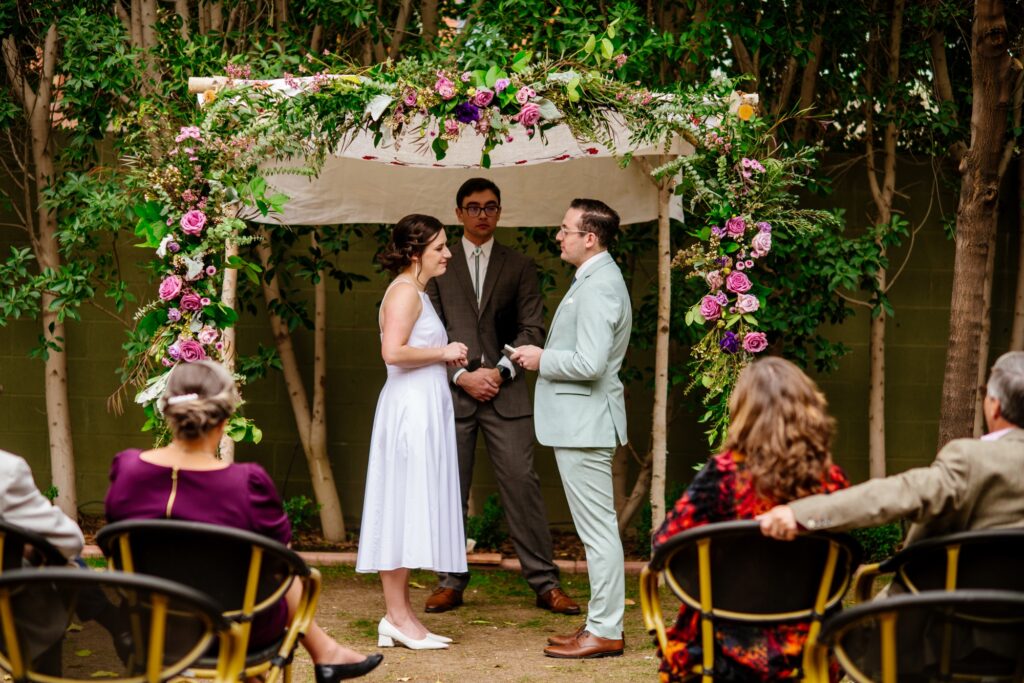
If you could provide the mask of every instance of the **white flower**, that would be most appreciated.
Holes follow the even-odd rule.
[[[193,281],[201,278],[205,270],[205,266],[202,260],[202,255],[199,255],[199,259],[194,259],[186,255],[182,255],[182,262],[187,266],[187,271],[184,278],[189,281]]]
[[[161,241],[155,253],[158,258],[164,258],[167,254],[167,248],[169,243],[173,241],[173,237],[171,234],[167,234]]]

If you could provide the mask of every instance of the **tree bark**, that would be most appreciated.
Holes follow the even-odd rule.
[[[644,503],[645,494],[650,486],[653,469],[653,452],[649,451],[646,455],[631,492],[628,497],[624,497],[617,511],[618,527],[620,534],[624,533],[629,522]],[[652,531],[656,531],[661,523],[656,526],[652,526]],[[632,450],[631,446],[627,445],[631,454],[635,454]]]
[[[439,30],[438,13],[438,4],[437,0],[422,0],[420,5],[421,31],[421,35],[424,42],[429,45],[435,45]]]
[[[826,15],[822,14],[818,18],[814,34],[809,44],[810,57],[802,73],[798,107],[798,111],[804,112],[810,110],[814,104],[817,87],[817,79],[824,45],[822,31]],[[794,133],[794,140],[798,142],[807,141],[811,120],[805,116],[800,118],[797,122]]]
[[[237,295],[238,269],[223,267],[222,273],[221,303],[237,311]],[[232,326],[223,330],[221,340],[223,344],[223,364],[229,372],[234,373],[236,362],[236,328]],[[233,462],[235,453],[235,442],[226,433],[221,440],[219,450],[220,458],[226,462]],[[227,263],[233,256],[237,256],[239,251],[237,243],[229,240],[225,244],[224,262]]]
[[[977,358],[975,386],[980,387],[985,384],[988,370],[988,359],[990,351],[991,335],[992,292],[994,271],[996,234],[994,230],[989,241],[984,278],[982,286],[983,306]],[[979,390],[974,392],[974,422],[972,436],[977,438],[983,435],[985,430],[985,425],[983,405],[983,393]]]
[[[389,58],[393,61],[397,60],[399,56],[402,42],[405,36],[412,9],[412,0],[402,0],[392,35],[389,50]]]
[[[958,208],[948,348],[943,383],[939,433],[940,446],[955,438],[971,436],[973,429],[974,402],[966,398],[974,396],[982,320],[983,296],[977,284],[984,280],[990,241],[996,229],[998,214],[999,183],[998,170],[1007,128],[1007,117],[1011,96],[1010,89],[1021,66],[1010,55],[1003,0],[976,0],[972,38],[972,106],[970,146],[961,163],[962,179],[960,200]]]
[[[1016,291],[1011,336],[1010,349],[1015,351],[1024,350],[1024,153],[1018,156],[1018,249]]]
[[[182,24],[179,30],[180,35],[183,40],[188,41],[189,39],[190,21],[190,12],[188,0],[175,0],[175,12],[179,17]]]

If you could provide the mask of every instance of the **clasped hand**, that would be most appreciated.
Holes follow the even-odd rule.
[[[458,342],[451,342],[443,348],[442,358],[449,367],[465,367],[467,364],[468,348],[465,344]]]
[[[472,371],[468,371],[461,374],[456,378],[456,384],[477,401],[484,402],[493,399],[499,392],[502,379],[498,370],[494,368],[481,368]]]

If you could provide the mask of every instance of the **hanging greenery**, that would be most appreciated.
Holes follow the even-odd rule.
[[[254,241],[245,219],[280,212],[288,198],[271,190],[263,177],[282,172],[315,175],[328,155],[356,133],[371,133],[376,145],[415,132],[424,143],[424,153],[443,159],[451,142],[465,136],[481,137],[481,167],[490,166],[490,151],[520,135],[542,137],[552,126],[566,124],[578,140],[614,147],[609,125],[610,116],[624,123],[636,145],[668,145],[675,138],[687,139],[695,151],[656,170],[655,176],[681,175],[677,190],[689,205],[690,244],[675,258],[675,266],[707,282],[708,292],[686,315],[687,324],[706,326],[706,334],[693,350],[693,384],[704,388],[713,439],[726,420],[725,402],[739,369],[773,342],[758,330],[757,313],[771,288],[769,263],[773,242],[794,230],[811,231],[829,215],[797,209],[790,188],[801,185],[811,167],[810,152],[780,157],[769,123],[757,117],[756,97],[738,95],[727,79],[673,93],[653,93],[616,77],[628,56],[615,53],[614,25],[601,37],[593,36],[571,60],[538,61],[524,51],[484,68],[462,70],[454,60],[436,63],[409,59],[359,70],[309,59],[309,68],[321,70],[310,77],[284,76],[284,85],[250,79],[246,66],[228,65],[225,87],[201,94],[202,105],[192,125],[162,131],[147,158],[134,160],[129,186],[138,194],[136,233],[153,252],[159,283],[156,299],[139,310],[123,371],[124,386],[141,387],[136,399],[147,411],[146,429],[160,429],[155,404],[171,367],[203,358],[223,358],[222,331],[235,324],[237,313],[220,302],[220,281],[224,268],[236,268],[258,283],[261,267],[235,255],[225,262],[224,243]],[[240,416],[228,428],[233,439],[259,440],[259,430]]]

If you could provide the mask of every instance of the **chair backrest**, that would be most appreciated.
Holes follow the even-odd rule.
[[[0,571],[5,571],[23,568],[25,559],[29,559],[34,564],[41,564],[49,566],[59,566],[66,565],[67,561],[60,551],[39,534],[9,523],[0,519],[0,555],[2,563]],[[25,553],[27,549],[34,552]]]
[[[880,599],[845,610],[828,619],[823,627],[818,643],[831,647],[849,677],[858,683],[884,683],[969,680],[990,682],[1024,681],[1024,594],[1009,591],[969,590],[950,592],[940,590]]]
[[[692,608],[715,618],[725,618],[754,623],[770,623],[819,619],[828,610],[838,605],[861,558],[861,547],[849,536],[841,534],[815,533],[802,535],[792,542],[777,541],[763,536],[757,521],[743,520],[706,525],[680,533],[658,549],[650,563],[651,571],[663,571],[666,582],[678,598]]]
[[[201,656],[215,638],[219,639],[223,655],[216,680],[226,683],[236,676],[230,665],[238,647],[237,630],[220,614],[219,607],[208,597],[192,589],[152,577],[69,568],[56,568],[43,571],[32,569],[11,570],[0,575],[0,667],[9,672],[14,683],[107,680],[124,683],[156,683],[173,678]],[[110,601],[123,627],[114,639],[94,621],[68,628],[76,605],[98,597]],[[41,655],[56,649],[61,665],[59,674],[41,671],[37,665]]]
[[[226,617],[246,623],[257,613],[275,604],[284,594],[294,576],[305,577],[310,569],[298,555],[283,545],[258,534],[233,528],[176,520],[130,520],[107,525],[97,535],[97,543],[114,568],[124,571],[161,577],[200,590],[215,600]]]
[[[962,532],[928,539],[910,545],[880,565],[879,571],[895,573],[898,581],[912,593],[933,590],[979,589],[1024,591],[1024,529],[1004,529]]]

